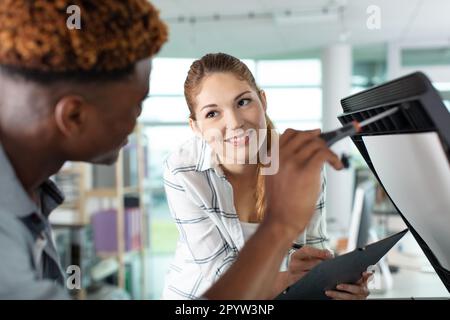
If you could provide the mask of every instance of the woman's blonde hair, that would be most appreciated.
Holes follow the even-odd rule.
[[[191,66],[184,84],[184,92],[187,104],[190,111],[190,118],[195,119],[195,113],[194,109],[195,103],[195,96],[199,93],[201,84],[205,76],[215,73],[230,73],[234,75],[239,79],[245,81],[257,92],[261,100],[261,90],[257,85],[253,75],[246,65],[240,60],[230,55],[223,53],[212,53],[204,56],[198,60],[194,61]],[[264,175],[259,174],[263,165],[258,160],[257,173],[257,178],[255,195],[256,203],[256,212],[259,222],[263,219],[265,211],[265,182]],[[267,134],[267,149],[270,150],[271,146],[271,131],[275,126],[266,114]]]

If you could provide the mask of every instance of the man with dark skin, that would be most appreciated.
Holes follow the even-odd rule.
[[[60,299],[68,297],[64,288],[64,278],[51,237],[48,215],[63,199],[54,185],[47,179],[58,171],[66,161],[83,161],[100,164],[112,164],[127,141],[127,136],[132,132],[141,111],[141,103],[148,95],[152,56],[158,52],[167,35],[165,27],[154,9],[146,0],[122,1],[117,0],[79,1],[81,8],[88,2],[100,12],[87,17],[84,23],[88,26],[91,17],[96,28],[78,31],[92,33],[84,39],[82,50],[77,50],[77,43],[70,32],[58,33],[61,41],[44,50],[40,36],[47,30],[39,20],[39,12],[46,11],[66,19],[65,11],[57,10],[59,6],[70,5],[64,1],[42,2],[38,10],[24,0],[13,0],[0,7],[0,100],[0,298],[17,299]],[[278,174],[267,177],[267,215],[259,229],[247,243],[235,263],[215,285],[206,292],[205,299],[264,299],[269,297],[283,256],[297,235],[303,231],[314,211],[321,184],[320,174],[324,163],[328,162],[336,169],[342,168],[342,164],[319,137],[319,130],[304,132],[288,130],[280,137],[280,168]],[[109,25],[121,19],[141,28],[129,34]],[[112,37],[105,40],[101,31],[103,24],[114,30]],[[18,12],[26,20],[5,22],[4,17],[17,17]],[[135,41],[134,34],[143,35],[140,41]],[[27,31],[19,26],[25,24],[32,27]],[[120,44],[114,48],[114,39]],[[36,35],[31,32],[41,28]],[[122,55],[114,54],[118,49]],[[107,45],[102,47],[103,39]],[[143,17],[149,21],[143,23]]]

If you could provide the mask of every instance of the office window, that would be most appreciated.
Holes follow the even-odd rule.
[[[350,94],[352,95],[360,92],[364,90],[368,89],[368,87],[357,86],[353,86],[351,89]]]
[[[190,66],[194,59],[154,58],[152,65],[152,71],[150,79],[150,95],[143,103],[143,110],[139,122],[144,125],[144,133],[148,143],[147,154],[147,164],[148,180],[145,185],[146,201],[148,206],[150,221],[148,228],[150,244],[147,267],[149,295],[148,299],[159,299],[162,292],[165,275],[175,249],[178,233],[175,225],[171,219],[166,199],[162,177],[164,160],[190,133],[188,122],[189,111],[184,98],[184,82]]]
[[[164,58],[157,58],[153,60],[150,81],[150,91],[151,95],[183,95],[184,82],[190,66],[195,59],[186,59]]]
[[[240,60],[245,64],[254,76],[255,76],[256,72],[256,62],[255,60],[245,59]]]
[[[277,86],[275,87],[284,86],[298,86],[302,85],[309,86],[321,86],[321,64],[319,59],[315,60],[303,60],[263,61],[258,61],[256,67],[257,79],[260,86],[264,87]]]
[[[267,113],[274,123],[277,129],[281,132],[290,127],[301,130],[305,130],[321,127],[322,109],[321,70],[321,64],[319,59],[308,59],[310,60],[256,61],[256,80],[258,84],[266,93],[268,106]]]
[[[427,48],[403,48],[401,51],[401,58],[402,66],[412,67],[421,66],[434,66],[449,65],[450,61],[449,51],[448,46],[443,47]]]
[[[155,95],[151,96],[144,101],[143,106],[142,113],[140,117],[140,121],[147,123],[152,123],[156,125],[176,122],[181,123],[186,123],[189,116],[189,112],[184,96],[159,96]]]
[[[444,104],[447,108],[450,113],[450,100],[444,100],[444,102],[443,100]]]
[[[145,132],[148,142],[148,160],[147,167],[149,172],[147,189],[151,197],[150,205],[151,223],[151,231],[150,238],[151,252],[158,254],[172,253],[175,248],[175,242],[178,235],[174,226],[167,226],[168,219],[172,225],[170,217],[163,184],[163,164],[166,158],[172,151],[176,149],[182,139],[179,137],[188,137],[191,133],[190,128],[186,125],[170,125],[166,126],[147,126]]]
[[[450,90],[450,83],[448,82],[434,82],[433,85],[438,91],[447,92],[449,92]]]
[[[308,121],[301,121],[303,122],[295,121],[286,121],[275,123],[276,130],[282,134],[285,130],[289,128],[293,128],[297,130],[311,130],[319,128],[323,127],[322,126],[322,122],[319,120],[313,121],[315,120],[312,120]]]
[[[297,120],[298,121],[313,121],[320,120],[322,116],[322,93],[320,88],[299,88],[295,89],[291,88],[268,88],[270,89],[265,89],[268,107],[267,112],[270,116],[272,120],[277,122]]]

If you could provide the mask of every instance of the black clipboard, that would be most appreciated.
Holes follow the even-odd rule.
[[[331,299],[325,295],[325,291],[335,289],[338,284],[346,284],[355,283],[360,279],[362,274],[369,266],[374,265],[408,232],[408,228],[398,233],[348,253],[329,260],[323,261],[311,270],[301,279],[289,288],[287,292],[278,295],[275,299],[280,300],[326,300]]]

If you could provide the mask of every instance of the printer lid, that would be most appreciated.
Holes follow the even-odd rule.
[[[344,113],[337,118],[343,125],[355,120],[359,122],[392,108],[399,107],[399,111],[367,126],[358,134],[352,136],[352,140],[399,213],[449,292],[450,290],[450,113],[427,76],[420,72],[416,72],[342,99],[341,103]]]

